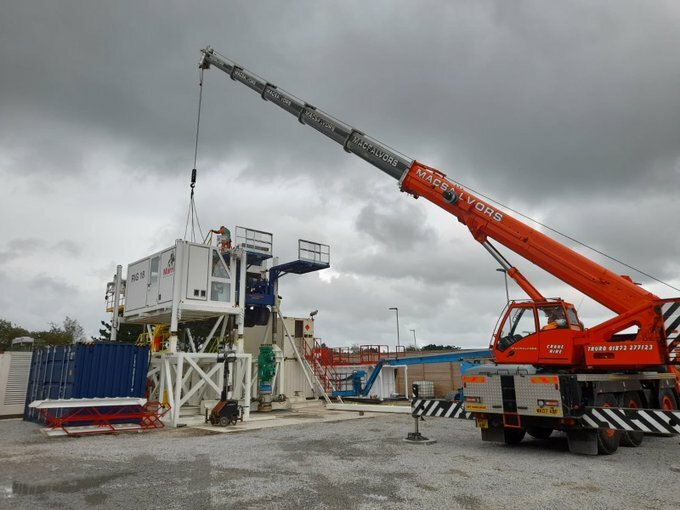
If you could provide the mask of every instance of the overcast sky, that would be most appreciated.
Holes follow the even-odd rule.
[[[199,50],[207,45],[290,92],[415,159],[435,167],[468,186],[680,288],[680,4],[675,1],[388,1],[116,2],[8,0],[0,8],[0,317],[37,330],[70,315],[93,335],[104,318],[104,291],[116,268],[173,244],[184,233],[197,111]],[[241,225],[274,233],[274,249],[282,262],[295,258],[298,237],[332,245],[332,268],[322,273],[285,277],[280,284],[284,314],[304,316],[317,308],[316,334],[329,345],[396,344],[395,307],[399,307],[402,343],[411,343],[415,329],[419,344],[440,343],[474,347],[486,346],[506,299],[503,277],[492,258],[452,216],[399,192],[393,180],[213,68],[205,74],[196,201],[203,228]],[[514,254],[503,252],[546,296],[560,296],[577,304],[586,326],[595,324],[612,314]],[[666,298],[678,293],[582,248],[578,250]],[[510,283],[510,298],[524,298],[520,289]]]

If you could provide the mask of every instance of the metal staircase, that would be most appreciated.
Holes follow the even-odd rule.
[[[300,350],[296,344],[295,339],[290,335],[280,310],[277,309],[276,314],[281,321],[285,338],[290,342],[296,357],[302,368],[306,379],[312,390],[316,392],[317,389],[326,402],[330,404],[331,400],[328,394],[326,385],[330,379],[326,375],[326,382],[323,382],[320,375],[319,369],[312,368],[316,365],[321,366],[318,362],[314,363],[310,363],[305,356],[301,355]]]
[[[311,367],[316,377],[324,387],[325,391],[331,393],[338,388],[338,382],[340,378],[335,369],[333,363],[333,354],[332,350],[322,346],[316,337],[310,347],[306,342],[303,342],[303,354],[305,359]]]

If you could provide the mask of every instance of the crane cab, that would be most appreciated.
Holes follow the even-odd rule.
[[[582,335],[583,327],[578,318],[575,307],[571,304],[558,299],[542,301],[512,301],[508,306],[497,328],[491,346],[497,363],[560,365],[569,365],[579,361],[574,346],[574,338]]]

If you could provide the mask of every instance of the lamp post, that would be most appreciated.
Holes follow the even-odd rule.
[[[410,330],[413,334],[414,344],[414,346],[417,350],[417,343],[416,334],[416,330],[414,329],[410,329]]]
[[[509,293],[508,289],[507,272],[504,268],[500,268],[495,270],[498,272],[502,272],[504,275],[505,284],[506,296],[506,304],[509,304]]]
[[[396,313],[397,336],[397,358],[398,356],[399,349],[400,347],[400,343],[399,322],[399,312],[398,307],[390,307],[389,310],[394,310]]]

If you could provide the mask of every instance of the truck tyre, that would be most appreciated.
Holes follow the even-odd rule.
[[[536,427],[527,427],[527,433],[531,436],[537,439],[548,439],[551,435],[553,430],[552,428]]]
[[[525,435],[526,431],[524,428],[504,428],[504,440],[506,444],[516,445],[520,443],[523,439]]]
[[[661,388],[659,391],[659,405],[660,409],[665,410],[678,410],[678,402],[676,397],[671,389],[667,388]]]
[[[631,447],[635,447],[640,446],[644,438],[644,433],[640,431],[622,431],[620,443],[622,446]],[[641,398],[637,392],[624,392],[621,407],[635,409],[640,409],[644,407]]]
[[[621,433],[619,430],[604,428],[599,428],[597,431],[597,441],[598,453],[604,455],[611,455],[617,451],[621,437]],[[595,407],[617,407],[618,403],[613,393],[603,393],[597,395],[595,398]]]

